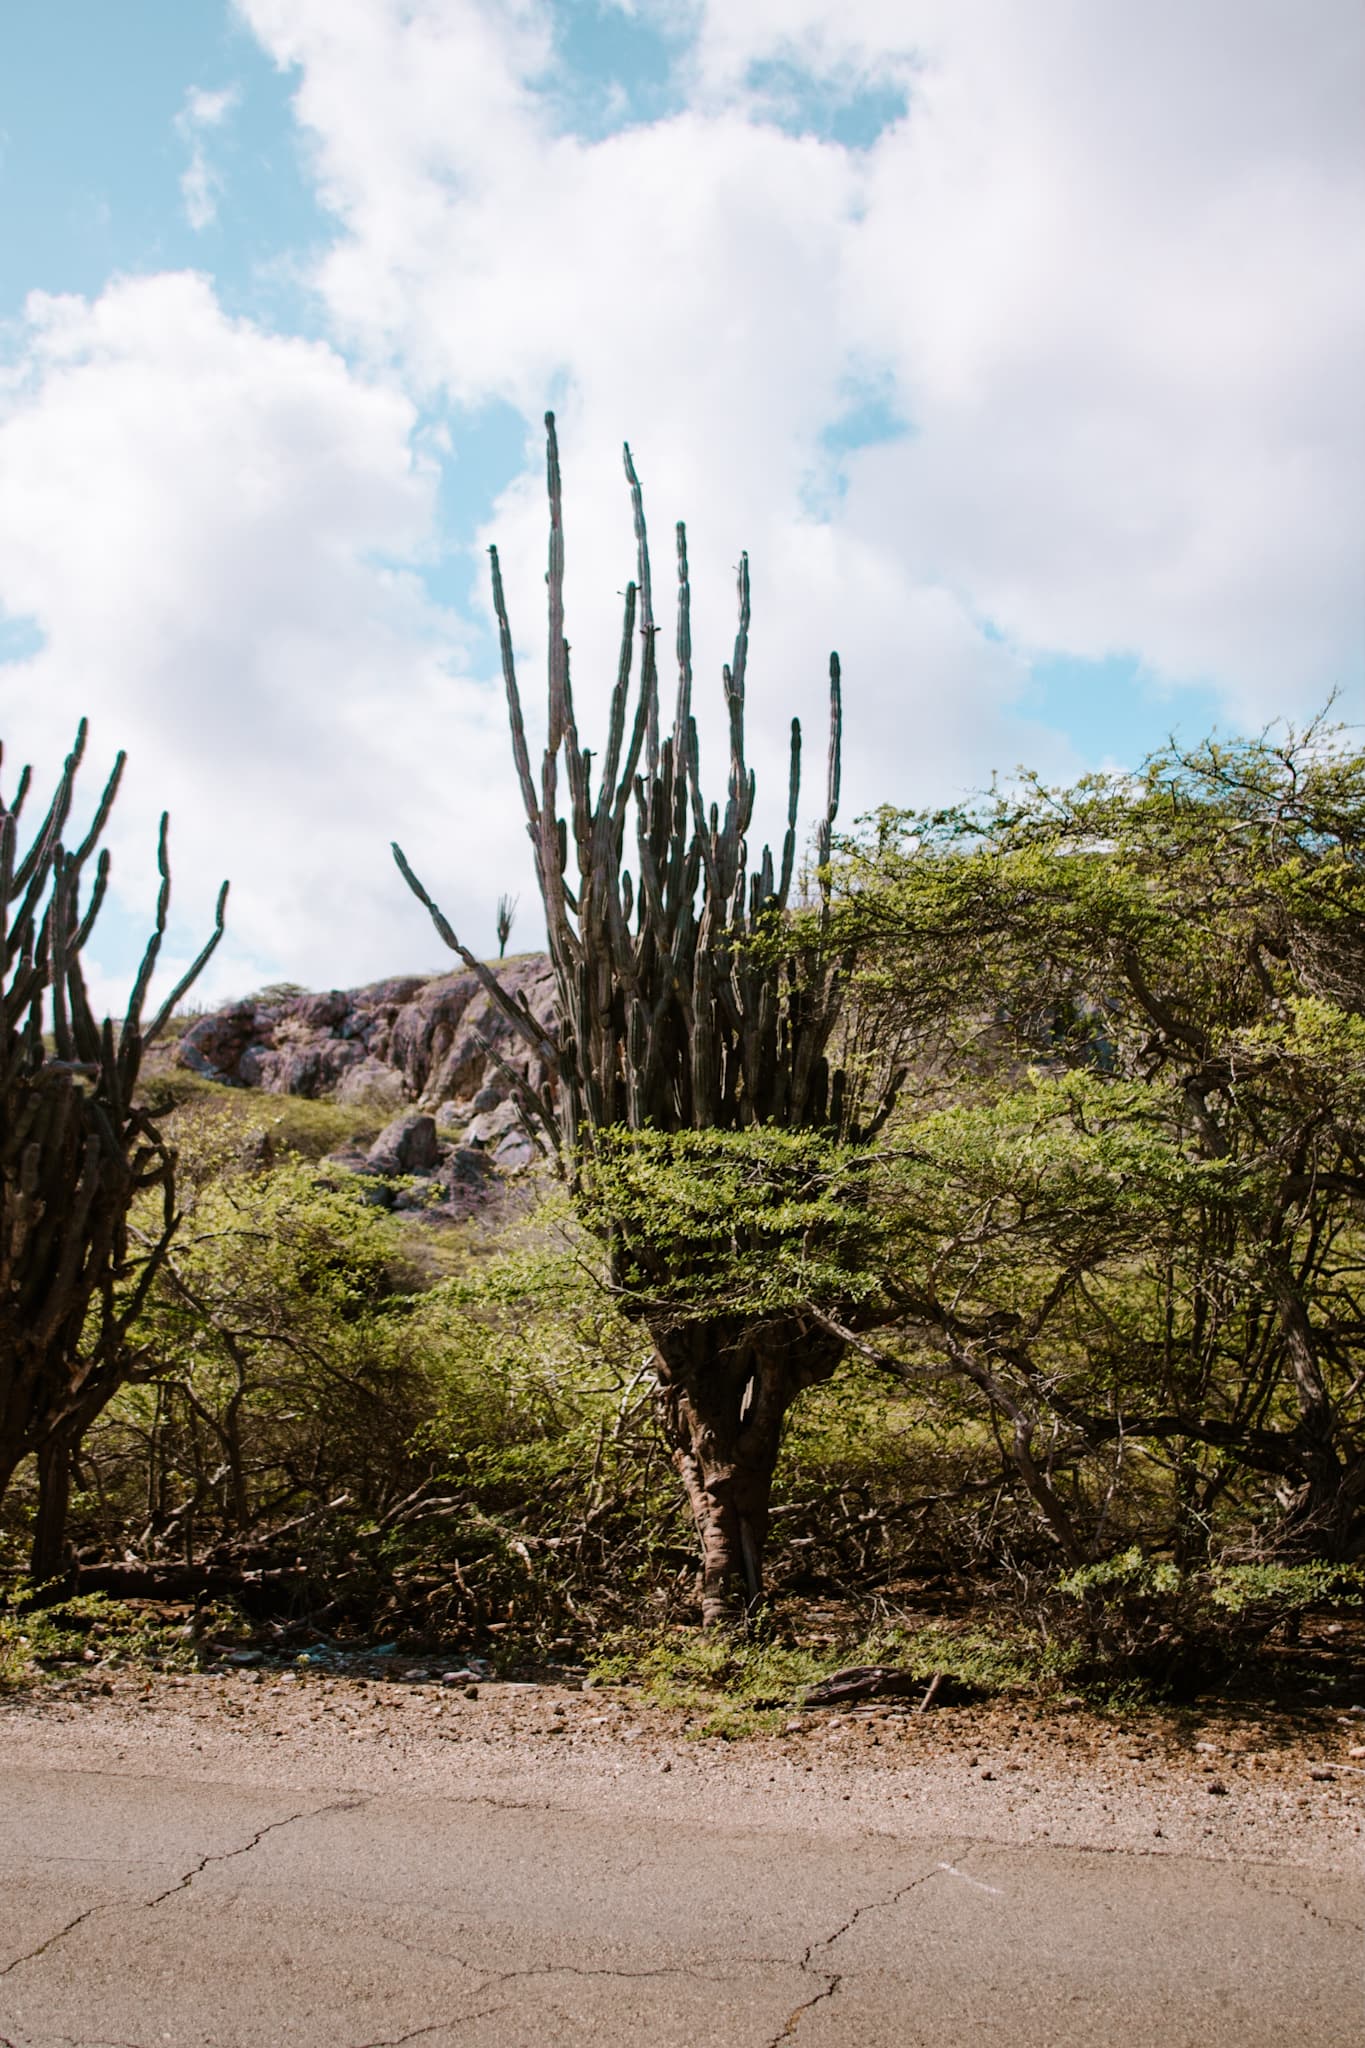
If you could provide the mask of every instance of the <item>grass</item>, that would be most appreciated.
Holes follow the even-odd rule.
[[[31,1688],[60,1674],[95,1676],[116,1668],[190,1672],[199,1667],[199,1640],[217,1626],[235,1626],[231,1617],[218,1610],[174,1608],[163,1603],[121,1602],[101,1593],[87,1594],[44,1606],[29,1605],[22,1588],[0,1596],[0,1694]]]
[[[390,1113],[367,1103],[352,1104],[237,1088],[205,1079],[186,1070],[169,1067],[146,1076],[142,1096],[171,1136],[192,1124],[218,1120],[235,1130],[243,1144],[261,1135],[268,1136],[276,1155],[291,1154],[315,1162],[345,1145],[373,1141]]]
[[[624,1631],[606,1639],[588,1669],[594,1683],[626,1687],[647,1703],[699,1717],[691,1733],[733,1739],[777,1730],[811,1688],[839,1670],[885,1663],[928,1683],[939,1672],[975,1693],[990,1696],[1057,1689],[1066,1677],[1058,1662],[1023,1637],[971,1628],[957,1629],[934,1623],[914,1629],[884,1628],[814,1649],[758,1624],[750,1635],[731,1635],[676,1626],[656,1632]]]

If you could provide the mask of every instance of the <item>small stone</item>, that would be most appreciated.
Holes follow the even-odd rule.
[[[1228,1796],[1228,1787],[1219,1780],[1211,1780],[1205,1789],[1210,1796]]]
[[[477,1700],[479,1696],[479,1687],[475,1684],[468,1684],[463,1689],[463,1696],[469,1699]]]

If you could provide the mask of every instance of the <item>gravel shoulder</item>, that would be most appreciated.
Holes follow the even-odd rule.
[[[754,1828],[952,1833],[980,1841],[1281,1864],[1344,1873],[1361,1872],[1365,1781],[1365,1706],[1286,1717],[1035,1712],[1008,1705],[794,1714],[781,1732],[728,1740],[697,1732],[702,1717],[661,1709],[618,1690],[490,1682],[469,1688],[254,1670],[177,1676],[130,1674],[0,1700],[0,1744],[9,1767],[211,1781],[261,1789],[285,1786],[494,1801],[501,1804],[647,1816]]]

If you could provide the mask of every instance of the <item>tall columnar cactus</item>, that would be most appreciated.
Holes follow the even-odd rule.
[[[126,759],[120,752],[86,835],[71,849],[64,838],[88,730],[83,720],[54,796],[26,851],[19,851],[20,816],[32,781],[26,767],[10,805],[0,796],[0,1319],[0,1498],[21,1459],[36,1454],[41,1485],[32,1563],[35,1578],[51,1577],[61,1562],[72,1453],[88,1426],[137,1364],[129,1333],[176,1226],[173,1154],[135,1095],[143,1051],[167,1022],[222,937],[227,884],[220,890],[213,936],[148,1024],[142,1014],[166,929],[170,895],[166,817],[161,820],[158,850],[160,886],[156,918],[121,1025],[96,1021],[88,1000],[80,959],[106,892],[111,856],[100,845]],[[130,1242],[129,1213],[139,1195],[160,1196],[146,1242]]]
[[[624,455],[637,541],[637,581],[627,586],[619,660],[600,766],[579,739],[564,628],[564,553],[560,473],[553,415],[546,415],[550,522],[548,728],[538,784],[531,767],[497,551],[489,552],[514,757],[544,906],[557,990],[558,1030],[553,1041],[460,941],[395,845],[397,863],[445,940],[477,974],[551,1074],[544,1092],[514,1080],[524,1115],[551,1140],[574,1183],[608,1130],[723,1131],[762,1125],[821,1128],[855,1137],[843,1078],[826,1056],[843,997],[844,964],[827,943],[827,899],[797,957],[753,940],[781,925],[793,890],[801,764],[800,722],[792,720],[787,825],[779,861],[768,848],[751,864],[747,846],[756,786],[746,760],[744,720],[750,614],[747,556],[738,567],[738,635],[722,680],[729,725],[729,766],[724,807],[704,802],[693,703],[690,594],[685,528],[677,525],[676,685],[671,731],[661,733],[656,627],[642,494],[628,447]],[[783,1417],[799,1390],[834,1371],[841,1349],[825,1330],[797,1316],[680,1318],[648,1310],[663,1420],[702,1542],[704,1616],[723,1620],[759,1593],[769,1497]],[[817,873],[826,859],[839,798],[841,714],[839,659],[831,655],[827,797],[817,829]],[[638,683],[631,693],[637,631],[641,642]],[[634,874],[627,866],[628,824],[633,824]]]

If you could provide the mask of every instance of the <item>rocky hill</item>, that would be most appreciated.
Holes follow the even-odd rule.
[[[388,1125],[369,1151],[338,1155],[343,1163],[376,1179],[376,1197],[397,1205],[464,1211],[489,1183],[491,1169],[514,1172],[536,1157],[536,1146],[522,1124],[504,1067],[540,1088],[547,1078],[545,1068],[470,971],[451,975],[395,977],[357,989],[305,994],[266,994],[231,1004],[195,1020],[173,1049],[175,1063],[224,1086],[373,1106]],[[548,957],[536,953],[500,963],[502,984],[549,1030],[554,1024],[553,975]],[[412,1186],[391,1192],[386,1183],[395,1176],[417,1177]]]

